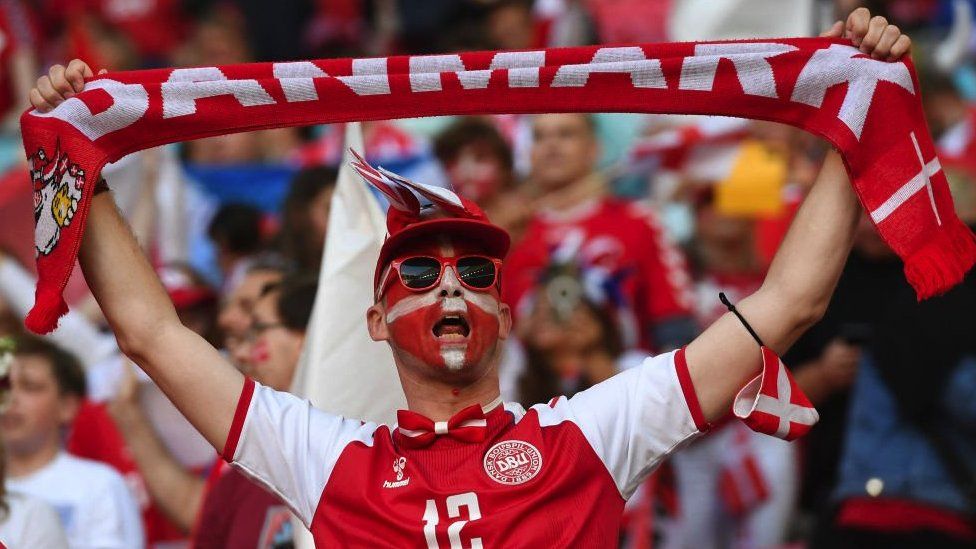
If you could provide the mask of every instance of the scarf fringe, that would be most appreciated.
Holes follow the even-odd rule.
[[[58,292],[45,291],[39,288],[36,293],[35,304],[28,313],[24,321],[25,326],[32,332],[41,335],[47,334],[57,328],[58,320],[68,312],[68,306],[63,297]]]
[[[944,293],[962,281],[968,272],[976,262],[976,235],[958,219],[953,218],[953,224],[933,233],[930,241],[905,261],[904,272],[908,281],[916,291],[919,301]]]

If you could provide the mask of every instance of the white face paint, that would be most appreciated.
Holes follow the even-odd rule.
[[[441,356],[443,357],[445,365],[449,370],[456,371],[462,369],[464,365],[465,357],[467,350],[467,345],[465,345],[452,347],[441,349]]]

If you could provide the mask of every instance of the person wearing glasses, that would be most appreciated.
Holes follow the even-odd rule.
[[[290,511],[276,497],[235,469],[224,466],[220,463],[210,475],[193,531],[191,545],[197,549],[236,547],[270,548],[291,546],[294,540]],[[317,290],[317,278],[312,274],[297,273],[265,285],[254,305],[246,344],[251,351],[243,370],[261,385],[279,391],[290,390],[305,337]]]
[[[365,314],[372,339],[390,344],[409,409],[399,411],[396,426],[377,425],[316,410],[306,401],[246,378],[206,341],[181,325],[171,304],[107,192],[94,195],[80,256],[82,269],[123,350],[151,376],[227,462],[274,493],[310,528],[318,546],[367,547],[588,547],[615,545],[625,500],[662,460],[726,413],[739,389],[759,371],[762,353],[750,334],[731,313],[721,317],[684,349],[654,357],[570,398],[556,398],[528,409],[499,401],[498,366],[502,343],[511,334],[511,311],[499,298],[500,268],[508,248],[508,237],[468,201],[359,164],[360,173],[387,190],[392,202],[387,223],[392,232],[383,246],[374,278],[375,302]],[[771,349],[782,354],[823,313],[849,251],[860,208],[838,154],[830,154],[770,268],[762,288],[738,304],[740,311]],[[895,59],[908,51],[910,42],[897,28],[862,8],[824,34],[849,37],[867,54]],[[46,109],[82,89],[91,70],[79,60],[55,69],[30,93],[35,108]],[[415,190],[438,205],[420,211]],[[360,311],[331,310],[321,314],[350,315]]]

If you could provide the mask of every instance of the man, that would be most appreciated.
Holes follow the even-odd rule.
[[[44,500],[58,510],[71,548],[126,548],[143,547],[143,533],[137,505],[121,476],[107,465],[69,455],[64,451],[63,434],[74,418],[85,395],[85,376],[78,361],[67,353],[40,339],[24,337],[18,340],[11,372],[11,394],[9,407],[4,411],[0,425],[7,450],[7,488]]]
[[[534,118],[530,181],[539,193],[537,214],[529,221],[523,240],[515,247],[509,260],[505,281],[504,298],[520,316],[552,254],[577,256],[582,262],[622,275],[617,313],[627,348],[637,346],[658,351],[674,349],[690,341],[697,329],[690,315],[692,300],[690,281],[680,252],[668,240],[649,206],[608,197],[606,183],[596,171],[600,150],[592,114],[539,114]]]
[[[291,514],[275,495],[265,490],[235,469],[220,466],[212,475],[194,531],[192,546],[198,549],[233,547],[245,547],[263,549],[288,546],[294,540],[291,525]],[[254,307],[250,332],[253,349],[250,369],[256,382],[279,391],[289,391],[303,344],[317,289],[317,280],[315,276],[294,275],[281,281],[267,285]]]
[[[529,409],[499,403],[498,366],[501,344],[511,331],[511,310],[499,299],[498,272],[508,246],[507,234],[486,221],[474,205],[440,189],[426,188],[358,163],[357,167],[394,200],[387,219],[392,234],[382,248],[374,282],[376,302],[366,311],[369,335],[390,345],[409,407],[394,428],[347,419],[313,409],[307,402],[248,380],[207,343],[180,324],[169,301],[106,193],[94,196],[80,258],[88,282],[124,349],[158,384],[227,461],[274,492],[309,526],[318,546],[595,546],[616,539],[623,505],[635,488],[665,457],[726,413],[737,391],[755,374],[762,357],[753,339],[731,313],[722,317],[683,350],[661,355],[574,396]],[[831,154],[783,244],[761,289],[740,303],[740,311],[771,348],[781,353],[822,314],[846,257],[860,208],[839,157]],[[868,55],[901,57],[911,44],[895,27],[859,8],[847,21],[846,32]],[[84,88],[83,76],[93,74],[83,62],[74,61],[67,67],[54,67],[31,94],[34,106],[45,110]],[[438,205],[422,211],[410,187]],[[846,29],[840,21],[826,34],[840,37]]]

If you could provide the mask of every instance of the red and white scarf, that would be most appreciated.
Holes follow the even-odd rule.
[[[33,332],[50,332],[67,309],[62,293],[76,259],[94,187],[104,163],[144,148],[214,135],[268,128],[339,122],[457,114],[565,112],[627,112],[725,115],[784,122],[825,137],[841,152],[859,198],[888,244],[904,259],[906,276],[922,298],[943,292],[961,280],[976,258],[976,239],[955,215],[946,182],[923,117],[914,69],[909,59],[893,63],[873,60],[841,40],[806,38],[577,48],[360,59],[340,59],[108,73],[90,80],[85,90],[46,114],[28,110],[20,119],[34,192],[38,281],[35,305],[25,323]]]

